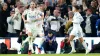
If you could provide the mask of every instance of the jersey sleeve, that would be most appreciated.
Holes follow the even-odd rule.
[[[29,10],[25,10],[22,15],[26,15],[28,11]]]
[[[79,24],[83,21],[84,21],[83,17],[79,14],[78,13],[74,15],[73,20],[72,22],[75,23],[79,23]]]
[[[79,18],[80,22],[83,22],[84,20],[82,16],[80,14]]]
[[[40,12],[40,16],[43,16],[45,14],[42,12]]]

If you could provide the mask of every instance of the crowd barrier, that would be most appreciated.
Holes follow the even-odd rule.
[[[13,37],[11,38],[0,38],[0,43],[4,42],[7,46],[9,48],[7,49],[12,49],[12,48],[16,49],[20,49],[20,45],[21,44],[17,43],[18,37]],[[88,48],[91,49],[92,48],[94,44],[98,44],[100,42],[100,38],[98,37],[84,37],[85,42],[88,43]],[[61,53],[60,52],[60,42],[65,38],[63,37],[58,37],[57,39],[56,37],[57,44],[58,42],[57,54]],[[36,38],[34,42],[34,43],[38,45],[40,43],[41,39],[42,38]],[[76,37],[74,40],[77,39]],[[37,51],[36,50],[36,52],[37,52]]]

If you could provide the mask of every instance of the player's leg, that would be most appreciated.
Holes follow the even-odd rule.
[[[86,54],[89,53],[90,50],[88,48],[86,43],[82,37],[79,38],[79,39],[82,44],[84,47],[86,51]]]
[[[84,47],[86,51],[86,54],[89,53],[89,50],[86,44],[86,43],[83,38],[83,34],[82,29],[80,29],[79,34],[78,36],[80,41]]]
[[[41,53],[41,51],[42,45],[45,39],[44,37],[44,33],[43,30],[39,30],[38,33],[39,37],[41,38],[40,43],[38,46],[39,50],[39,53]],[[44,51],[43,52],[44,54]]]
[[[29,51],[30,49],[32,53],[35,53],[33,47],[33,43],[36,37],[37,36],[33,34],[35,33],[31,32],[28,34],[30,38],[29,41]],[[34,35],[34,36],[33,37],[33,35]]]
[[[23,42],[22,40],[22,47],[23,47],[25,43],[29,41],[30,37],[29,36],[30,28],[29,25],[25,24],[25,29],[26,33],[28,36]]]
[[[44,33],[43,28],[39,28],[41,29],[37,30],[37,32],[39,36],[41,39],[40,43],[38,47],[40,48],[44,41]]]
[[[33,48],[34,44],[33,46],[34,39],[35,41],[36,36],[32,36],[31,43],[31,49],[32,53],[36,53],[35,52]]]
[[[35,38],[33,38],[31,37],[29,41],[29,51],[30,49],[32,53],[34,53],[33,44],[33,42]]]
[[[76,52],[75,49],[75,47],[73,39],[75,38],[76,34],[76,30],[73,29],[70,34],[68,42],[69,42],[72,48],[71,52],[69,53],[73,53]]]
[[[75,36],[74,35],[70,35],[68,42],[70,42],[70,46],[71,44],[72,49],[70,53],[76,52],[75,49],[74,41],[73,40]]]
[[[23,47],[25,43],[29,41],[30,37],[28,37],[23,41],[22,42],[22,47]]]
[[[33,54],[34,52],[33,48],[32,50],[33,46],[33,41],[32,43],[33,38],[32,27],[29,26],[29,28],[26,28],[26,31],[28,32],[26,32],[28,36],[24,42],[22,43],[25,43],[27,41],[29,44],[28,52],[30,55],[31,51]]]
[[[44,34],[39,34],[39,35],[41,39],[39,47],[41,47],[42,43],[43,45],[44,39]]]

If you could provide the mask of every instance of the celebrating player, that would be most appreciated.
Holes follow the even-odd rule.
[[[73,22],[72,20],[73,24],[73,28],[70,34],[70,36],[68,42],[70,42],[72,49],[70,53],[77,52],[75,50],[74,43],[73,39],[76,37],[78,37],[80,41],[84,47],[86,51],[86,54],[89,53],[89,50],[86,44],[83,39],[83,33],[82,29],[80,25],[83,20],[83,18],[79,12],[80,7],[76,5],[75,4],[73,8],[74,8],[73,12],[74,12]]]
[[[30,3],[30,8],[24,11],[24,14],[23,12],[22,17],[25,23],[26,32],[28,35],[28,36],[25,41],[24,40],[22,44],[27,43],[25,42],[29,42],[29,52],[31,49],[32,53],[34,53],[33,46],[33,42],[38,34],[40,37],[43,37],[44,35],[42,26],[43,22],[42,21],[44,17],[44,14],[40,12],[42,11],[40,11],[36,8],[36,4],[33,2]],[[25,17],[26,15],[27,19]]]

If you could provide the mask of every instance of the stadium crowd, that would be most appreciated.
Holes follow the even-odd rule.
[[[84,36],[87,37],[95,37],[100,36],[100,24],[99,26],[100,18],[99,20],[100,16],[99,18],[100,12],[100,3],[99,3],[100,1],[98,0],[75,0],[77,1],[71,0],[0,0],[0,37],[17,37],[21,34],[20,33],[24,28],[24,23],[21,16],[24,10],[28,9],[29,7],[29,5],[31,1],[35,1],[37,5],[36,7],[38,8],[42,8],[41,9],[44,13],[44,24],[43,26],[45,35],[47,35],[48,31],[49,30],[51,29],[57,37],[63,37],[69,34],[67,33],[71,30],[68,29],[72,29],[70,27],[72,26],[72,22],[70,22],[72,17],[73,17],[73,13],[71,12],[73,7],[73,5],[77,4],[78,5],[81,7],[80,12],[84,19],[84,21],[81,25],[83,29],[84,33]],[[14,15],[18,12],[20,12],[20,16],[17,18],[18,20],[17,22],[15,18],[13,21]]]
[[[70,29],[72,22],[71,24],[70,19],[73,15],[72,14],[74,13],[71,13],[73,6],[73,5],[77,4],[81,7],[80,12],[84,19],[84,23],[83,21],[82,26],[84,32],[84,36],[87,37],[95,37],[100,36],[100,27],[99,23],[100,25],[99,21],[100,22],[99,18],[100,18],[99,16],[100,12],[99,14],[100,9],[99,11],[100,6],[99,4],[99,0],[88,0],[84,1],[80,0],[77,1],[77,0],[76,1],[72,0],[0,0],[0,37],[16,37],[20,35],[20,33],[24,28],[24,23],[21,17],[20,18],[21,14],[18,19],[19,19],[18,21],[14,20],[13,21],[14,15],[15,14],[16,14],[19,10],[20,14],[24,13],[22,12],[28,8],[31,1],[35,1],[37,3],[37,7],[36,5],[37,9],[39,6],[44,13],[44,26],[43,24],[44,31],[46,36],[49,29],[53,30],[54,34],[58,37],[63,37],[67,35],[68,33],[68,29]],[[54,19],[55,18],[57,19]]]
[[[47,51],[48,49],[52,51],[53,49],[56,52],[57,47],[57,43],[55,42],[55,38],[58,37],[64,37],[69,36],[69,34],[71,31],[73,27],[71,26],[73,26],[72,22],[74,14],[73,11],[73,5],[77,5],[80,6],[80,13],[82,16],[84,20],[81,24],[81,26],[83,30],[84,37],[100,37],[100,0],[0,0],[0,37],[19,37],[23,34],[26,34],[23,32],[27,31],[25,29],[25,24],[24,26],[25,21],[22,18],[22,16],[23,12],[29,8],[31,7],[29,6],[32,1],[34,1],[36,4],[36,9],[41,11],[44,12],[43,27],[45,36],[48,37],[53,37],[52,41],[54,41],[53,44],[51,44],[56,46],[56,47],[55,47],[51,49],[47,48],[48,46],[48,42],[52,43],[52,42],[47,39],[51,39],[52,38],[47,38],[44,47]],[[27,15],[25,15],[25,16],[27,20]],[[66,38],[65,41],[67,40]],[[62,47],[63,43],[61,46]],[[70,49],[69,47],[68,49]]]

